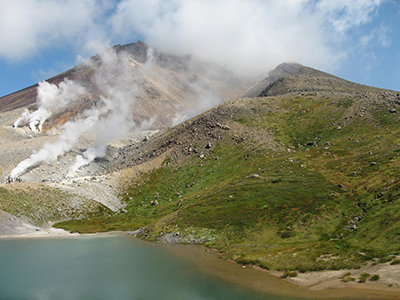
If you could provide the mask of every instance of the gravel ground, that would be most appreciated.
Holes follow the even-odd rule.
[[[61,229],[53,228],[50,225],[46,227],[41,227],[37,226],[30,222],[25,218],[19,218],[12,215],[6,212],[0,210],[0,238],[20,237],[43,236],[67,236],[71,234]]]
[[[107,146],[108,152],[107,157],[100,159],[96,159],[88,165],[82,167],[76,172],[72,174],[69,168],[74,164],[76,155],[81,154],[94,143],[95,136],[89,132],[81,136],[78,142],[71,150],[54,162],[41,164],[32,168],[20,177],[26,187],[30,183],[35,184],[39,183],[50,188],[57,188],[75,196],[70,199],[78,206],[85,201],[74,201],[78,199],[90,199],[102,204],[114,211],[122,209],[124,205],[118,196],[118,181],[115,177],[120,174],[110,175],[108,168],[109,162],[118,157],[118,149],[141,142],[145,136],[151,136],[155,131],[133,133],[127,137],[117,139]],[[41,149],[45,143],[57,141],[61,132],[55,129],[45,133],[34,133],[28,127],[18,128],[13,128],[13,124],[21,115],[24,109],[18,109],[0,114],[0,184],[4,186],[6,179],[12,170],[22,161],[29,157],[32,153]],[[4,211],[0,211],[0,236],[39,234],[63,234],[59,229],[39,227],[31,220],[19,218]],[[14,186],[18,187],[19,183],[15,181]]]

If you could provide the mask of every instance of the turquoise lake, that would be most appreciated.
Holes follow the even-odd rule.
[[[160,247],[128,237],[115,236],[113,237],[90,237],[68,238],[0,240],[0,299],[141,299],[187,300],[224,299],[228,300],[255,299],[290,299],[273,297],[266,295],[258,294],[199,272],[194,264],[170,254]]]
[[[116,299],[153,300],[157,299],[168,300],[264,300],[283,300],[296,299],[259,293],[222,279],[211,276],[191,261],[172,254],[163,246],[144,242],[128,236],[89,237],[14,239],[0,239],[0,299]],[[235,265],[224,262],[229,267]],[[276,279],[279,284],[282,280]]]

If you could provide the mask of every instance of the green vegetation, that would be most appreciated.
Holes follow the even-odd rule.
[[[391,256],[386,256],[384,257],[383,257],[378,260],[378,263],[385,263],[389,262],[393,260],[393,257]]]
[[[400,251],[400,188],[399,167],[400,119],[397,114],[390,113],[385,105],[358,97],[347,96],[342,99],[331,99],[327,97],[299,97],[289,99],[281,97],[246,100],[246,104],[239,107],[229,103],[222,105],[219,111],[229,111],[233,118],[223,117],[215,112],[208,113],[235,129],[218,131],[219,138],[213,140],[213,147],[206,150],[205,145],[212,136],[182,139],[181,147],[201,149],[204,157],[191,152],[178,159],[167,159],[162,166],[134,179],[120,193],[127,205],[127,213],[66,222],[57,225],[70,230],[82,232],[116,230],[134,230],[146,226],[141,235],[143,239],[156,240],[178,232],[182,242],[200,242],[221,252],[224,259],[232,259],[245,264],[254,264],[270,270],[296,270],[300,272],[329,269],[358,268],[367,262],[379,259],[380,263],[394,260],[392,255]],[[175,129],[177,139],[186,132],[180,127]],[[353,277],[347,275],[342,280],[353,281]],[[208,127],[201,128],[197,132],[208,132]],[[184,128],[191,128],[191,122]]]
[[[393,260],[390,264],[391,265],[396,265],[400,264],[400,260],[398,259]]]
[[[360,274],[359,284],[360,283],[364,283],[366,282],[368,278],[370,278],[371,275],[367,273],[364,273]]]
[[[111,212],[108,208],[92,200],[84,199],[79,199],[75,196],[64,192],[58,189],[46,187],[40,184],[38,185],[31,184],[23,188],[19,185],[12,189],[0,188],[0,209],[8,212],[18,217],[23,216],[28,217],[38,225],[44,225],[48,222],[58,222],[67,219],[85,219],[91,217],[108,216]]]
[[[287,270],[283,273],[282,278],[284,278],[297,277],[298,275],[298,273],[294,271]]]
[[[347,282],[353,282],[357,280],[353,277],[352,278],[350,273],[348,273],[342,277],[342,281]]]
[[[376,274],[374,275],[372,275],[369,280],[372,281],[378,281],[380,278],[380,276]]]

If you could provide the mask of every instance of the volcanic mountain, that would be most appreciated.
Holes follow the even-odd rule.
[[[190,116],[197,114],[218,104],[239,97],[249,87],[250,82],[244,82],[223,68],[215,64],[200,61],[190,56],[179,56],[169,55],[149,48],[145,43],[139,41],[135,43],[124,45],[117,45],[91,58],[86,62],[45,81],[57,85],[66,80],[77,82],[85,88],[86,92],[76,101],[63,110],[57,112],[46,124],[44,128],[50,128],[68,121],[99,102],[99,97],[108,97],[108,91],[102,90],[103,86],[125,89],[135,84],[139,85],[138,89],[132,97],[136,98],[131,112],[136,122],[141,123],[156,116],[152,129],[172,126],[177,113]],[[0,113],[24,107],[35,111],[39,85],[37,84],[0,98]],[[143,75],[143,67],[147,60],[151,60],[146,67],[149,74]],[[114,65],[104,67],[108,63]],[[113,61],[109,63],[110,57]],[[203,99],[207,98],[208,102]]]
[[[273,270],[296,270],[301,271],[354,268],[391,261],[397,265],[400,248],[399,228],[400,222],[400,182],[399,178],[400,158],[400,93],[353,83],[323,72],[294,63],[284,63],[246,91],[241,84],[237,90],[228,92],[230,80],[222,85],[231,96],[244,91],[243,97],[227,101],[177,125],[109,143],[105,157],[96,159],[73,174],[67,173],[73,157],[87,147],[89,137],[81,138],[73,149],[53,162],[32,166],[20,177],[23,181],[1,186],[1,209],[17,220],[43,227],[49,225],[77,232],[92,232],[116,230],[131,231],[144,239],[163,242],[199,243],[219,250],[222,258]],[[2,112],[2,150],[8,155],[1,161],[7,172],[32,149],[38,150],[47,140],[57,138],[57,133],[30,133],[28,128],[11,128],[21,109]],[[176,74],[183,69],[179,58],[171,58],[170,68],[157,67],[160,72],[175,72],[176,82],[189,82],[195,78]],[[198,74],[196,81],[211,83]]]

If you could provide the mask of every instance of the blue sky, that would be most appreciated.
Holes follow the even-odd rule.
[[[69,69],[113,45],[135,42],[139,39],[153,47],[172,54],[190,54],[219,63],[237,73],[248,76],[264,76],[278,64],[285,61],[295,61],[333,74],[355,82],[400,91],[400,1],[392,0],[219,0],[122,0],[118,1],[106,0],[0,0],[0,96],[17,91]]]

